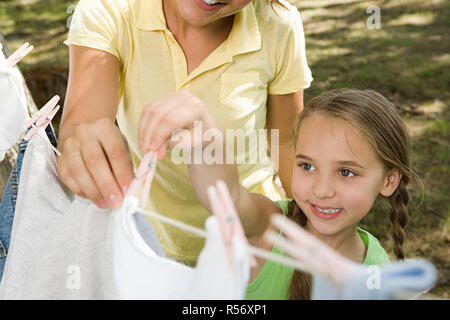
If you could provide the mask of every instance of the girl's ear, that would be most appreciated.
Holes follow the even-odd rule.
[[[383,189],[379,192],[385,197],[390,197],[398,187],[400,183],[402,176],[402,174],[397,170],[391,170],[393,171],[389,172],[385,179]]]

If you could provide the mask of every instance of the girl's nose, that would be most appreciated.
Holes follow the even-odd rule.
[[[318,176],[315,184],[313,188],[313,192],[316,197],[320,199],[329,198],[330,198],[334,197],[336,193],[332,181],[323,176]]]

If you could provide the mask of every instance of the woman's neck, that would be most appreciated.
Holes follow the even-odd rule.
[[[308,221],[306,226],[306,230],[315,236],[320,240],[336,251],[343,256],[349,259],[358,263],[363,263],[366,255],[366,248],[357,230],[357,226],[352,226],[347,228],[336,234],[332,235],[325,235],[318,232]]]
[[[189,24],[180,14],[176,0],[164,0],[163,3],[167,27],[172,33],[177,42],[183,51],[185,55],[187,66],[187,73],[188,75],[197,67],[218,47],[227,39],[233,26],[234,16],[226,17],[213,22],[203,27],[197,27]]]

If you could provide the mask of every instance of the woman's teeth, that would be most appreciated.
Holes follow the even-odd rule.
[[[342,210],[340,209],[322,209],[316,206],[315,206],[317,210],[325,214],[335,214],[337,213]]]
[[[209,5],[213,6],[211,5],[219,4],[220,2],[212,0],[202,0],[205,4]]]

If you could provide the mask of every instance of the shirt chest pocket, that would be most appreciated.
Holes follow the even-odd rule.
[[[221,103],[225,105],[235,112],[242,116],[248,115],[260,107],[265,105],[267,101],[267,85],[261,81],[260,76],[258,72],[249,72],[245,73],[225,73],[221,76],[220,99]]]

